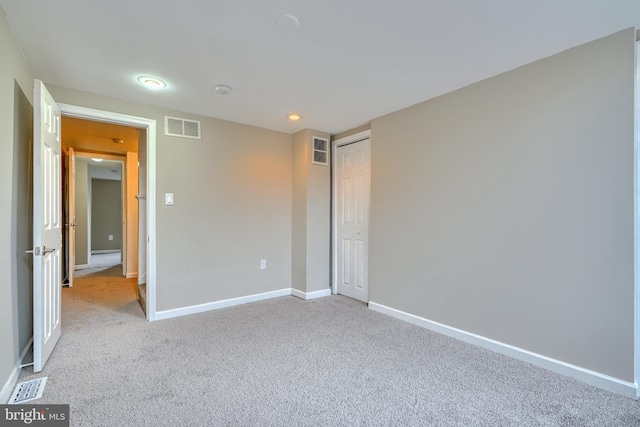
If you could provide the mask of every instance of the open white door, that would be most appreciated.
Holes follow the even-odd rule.
[[[75,243],[76,235],[76,213],[75,197],[76,193],[75,184],[75,156],[74,149],[69,147],[68,153],[67,170],[68,193],[67,196],[67,219],[68,223],[66,224],[67,230],[67,245],[68,269],[67,273],[68,277],[68,286],[72,287],[74,282],[76,263]]]
[[[40,80],[34,80],[34,113],[33,226],[33,269],[34,279],[33,310],[34,372],[40,372],[54,348],[61,334],[61,272],[62,228],[61,219],[62,215],[61,196],[61,113],[54,100]]]

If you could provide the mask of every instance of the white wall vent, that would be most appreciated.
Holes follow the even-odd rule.
[[[312,164],[323,165],[328,165],[329,151],[329,144],[328,139],[313,136]]]
[[[201,139],[201,125],[200,121],[191,120],[173,117],[165,116],[165,135],[172,136],[196,139]]]

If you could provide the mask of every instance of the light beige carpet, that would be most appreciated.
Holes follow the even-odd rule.
[[[75,275],[77,277],[83,277],[91,275],[112,274],[116,272],[116,269],[107,273],[105,271],[110,269],[115,266],[120,266],[119,274],[122,274],[122,267],[121,260],[122,256],[120,251],[115,252],[96,254],[92,254],[87,268],[76,270]]]
[[[76,287],[63,290],[63,334],[43,373],[35,375],[25,368],[19,381],[49,376],[43,398],[33,403],[68,403],[71,409],[71,426],[342,426],[361,425],[400,426],[640,426],[640,403],[531,365],[442,336],[373,311],[351,299],[335,296],[309,301],[286,297],[153,323],[147,322],[135,298],[136,281],[119,278],[112,270],[109,274],[78,279]]]

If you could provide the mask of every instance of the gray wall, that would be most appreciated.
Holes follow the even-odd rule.
[[[87,207],[88,235],[88,251],[89,255],[97,251],[110,251],[122,249],[122,231],[120,231],[118,236],[112,232],[116,229],[114,218],[107,218],[104,213],[98,212],[98,224],[94,226],[93,222],[94,218],[93,209],[93,179],[122,181],[124,156],[122,161],[113,160],[97,163],[91,159],[87,159],[87,184],[88,188],[87,195],[88,202]],[[114,235],[114,241],[108,241],[108,234]],[[113,212],[113,206],[107,205],[103,207]],[[107,195],[110,199],[109,204],[113,202],[112,195]],[[122,207],[122,196],[119,203]],[[122,221],[122,214],[120,214],[120,221]],[[103,196],[100,193],[98,200]],[[94,236],[96,230],[98,234]],[[93,247],[95,243],[98,247]],[[119,227],[122,228],[122,222]]]
[[[371,124],[370,123],[363,125],[337,134],[336,134],[331,137],[332,141],[338,140],[358,133],[366,131],[371,129]]]
[[[236,123],[137,104],[48,84],[49,90],[58,102],[149,118],[157,120],[156,179],[157,193],[156,215],[157,309],[161,311],[291,287],[292,158],[291,135]],[[163,123],[165,115],[201,120],[203,140],[193,140],[164,136]],[[175,206],[164,206],[164,193],[174,193]],[[268,270],[260,270],[259,259],[267,259]]]
[[[608,375],[633,382],[634,284],[634,31],[629,29],[372,121],[372,173],[370,259],[370,300],[375,302]]]
[[[328,289],[330,284],[330,166],[316,165],[312,163],[312,145],[314,136],[329,140],[330,135],[326,133],[309,129],[305,129],[294,134],[293,139],[293,212],[292,235],[292,287],[303,292],[311,292]]]
[[[96,251],[113,250],[122,250],[122,182],[116,180],[94,179],[91,180],[91,248],[92,252]],[[113,235],[113,240],[108,239],[109,235]]]
[[[313,292],[330,288],[330,258],[331,214],[330,210],[331,204],[331,168],[327,165],[318,165],[311,162],[311,152],[313,145],[313,137],[325,138],[330,145],[330,135],[321,131],[309,130],[308,146],[309,150],[306,160],[309,164],[307,175],[307,260],[307,292]]]
[[[89,261],[88,254],[89,249],[88,240],[89,236],[88,227],[88,159],[81,157],[76,157],[75,166],[75,188],[76,192],[75,196],[76,232],[75,244],[76,256],[76,265],[87,265]]]
[[[293,134],[293,142],[292,151],[293,155],[292,188],[293,189],[292,198],[292,288],[306,293],[307,267],[306,269],[307,249],[307,173],[309,165],[308,134],[305,130]]]
[[[9,209],[0,209],[0,266],[0,313],[0,388],[4,386],[19,362],[19,357],[31,336],[32,329],[31,270],[31,261],[24,251],[32,243],[29,228],[31,205],[29,201],[30,192],[24,193],[30,184],[29,167],[25,168],[29,161],[29,147],[31,143],[32,125],[31,112],[33,85],[33,78],[10,32],[4,13],[0,10],[0,57],[2,61],[0,68],[0,148],[3,154],[0,158],[0,198],[8,203]]]
[[[33,289],[33,257],[25,252],[33,247],[33,192],[32,187],[33,177],[31,165],[33,161],[32,153],[33,147],[33,109],[31,104],[16,82],[15,89],[14,148],[12,214],[12,223],[16,225],[13,229],[11,243],[13,255],[12,282],[17,286],[18,317],[19,333],[19,349],[23,349],[28,345],[33,332],[33,317],[32,313]]]

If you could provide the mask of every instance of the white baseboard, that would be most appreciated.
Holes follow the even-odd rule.
[[[13,368],[9,377],[2,387],[0,391],[0,404],[6,404],[10,398],[17,383],[17,381],[21,372],[21,368],[22,362],[33,342],[33,338],[31,338],[23,350],[17,363]]]
[[[0,392],[0,404],[6,404],[11,396],[21,371],[20,365],[21,365],[20,361],[13,368],[9,377],[3,386]]]
[[[369,302],[369,308],[373,310],[453,338],[509,356],[576,379],[603,389],[634,399],[638,399],[638,386],[632,383],[555,359],[520,348],[433,321],[373,302]]]
[[[138,276],[138,284],[146,284],[146,273],[141,274],[143,275]]]
[[[132,272],[134,273],[127,273],[126,276],[127,279],[136,278],[138,277],[138,273],[136,272]]]
[[[296,297],[307,300],[329,296],[331,295],[331,289],[327,289],[318,291],[309,292],[305,292],[291,288],[291,294]]]
[[[95,250],[91,251],[91,253],[92,255],[97,254],[118,253],[122,251],[119,249],[112,249],[110,250]]]
[[[79,264],[81,265],[76,264],[75,266],[75,270],[81,270],[89,268],[89,264]]]
[[[291,295],[291,287],[279,290],[234,298],[207,303],[203,304],[156,312],[155,320],[161,320],[209,311],[233,306],[270,299],[285,296]]]

